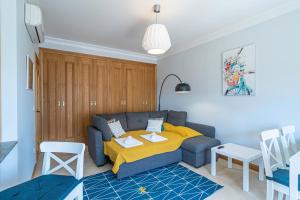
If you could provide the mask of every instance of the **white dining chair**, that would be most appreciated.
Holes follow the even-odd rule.
[[[278,199],[283,199],[283,198],[284,193],[288,198],[289,193],[289,189],[287,186],[283,184],[281,180],[281,176],[289,173],[289,171],[287,170],[283,161],[278,141],[280,138],[280,130],[278,129],[272,129],[274,130],[263,131],[261,134],[261,139],[260,144],[267,178],[267,200],[273,200],[274,198],[274,191],[278,191]]]
[[[81,143],[67,142],[42,142],[40,145],[41,152],[45,153],[44,154],[43,164],[42,169],[42,174],[45,175],[51,174],[57,171],[62,168],[63,168],[67,171],[78,180],[80,180],[83,176],[83,168],[84,158],[85,144]],[[83,184],[81,181],[67,196],[64,200],[79,199],[83,199]],[[75,154],[74,156],[65,161],[64,161],[54,154],[55,153],[62,153]],[[76,167],[76,171],[75,171],[68,165],[71,163],[76,160],[77,160]],[[51,169],[51,159],[55,160],[55,161],[60,164]]]
[[[281,132],[282,133],[281,140],[282,143],[284,156],[286,164],[289,165],[289,161],[290,157],[298,152],[298,150],[294,134],[295,134],[295,126],[291,125],[287,126],[282,127]]]
[[[299,152],[292,156],[291,157],[289,161],[290,161],[290,170],[289,174],[290,180],[289,178],[290,192],[290,200],[298,200],[300,196],[299,189],[299,183],[300,165],[300,152]]]
[[[42,170],[42,175],[29,181],[20,184],[0,192],[0,199],[34,199],[55,199],[74,200],[72,199],[83,200],[83,185],[82,181],[83,173],[83,167],[85,144],[80,143],[66,142],[43,142],[39,145],[42,153],[43,151],[44,155]],[[75,155],[66,161],[64,161],[58,157],[55,153],[65,153]],[[63,168],[73,176],[70,176],[51,174],[62,168]],[[75,171],[68,165],[76,160],[77,161],[76,165],[76,169]],[[51,169],[51,159],[55,160],[59,164]]]

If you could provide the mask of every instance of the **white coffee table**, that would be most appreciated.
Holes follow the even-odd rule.
[[[228,157],[228,168],[232,168],[232,159],[236,159],[242,161],[243,163],[243,190],[247,192],[249,192],[249,163],[254,161],[257,160],[259,161],[259,180],[262,181],[264,180],[264,170],[262,156],[261,151],[251,148],[235,144],[229,143],[221,145],[215,147],[211,149],[211,174],[216,177],[216,154],[218,154],[223,155]],[[220,149],[217,148],[221,146],[225,147]]]

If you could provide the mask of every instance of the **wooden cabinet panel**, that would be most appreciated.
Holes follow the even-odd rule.
[[[61,58],[60,55],[48,53],[50,54],[45,54],[44,59],[43,66],[43,137],[44,140],[56,140],[59,138],[60,124],[60,106],[59,108],[60,102],[59,96],[60,94],[58,89],[59,87],[59,67]]]
[[[144,99],[145,97],[144,111],[154,111],[156,108],[156,70],[155,66],[147,64],[144,68],[145,69],[144,74],[145,78],[144,79]]]
[[[125,68],[126,88],[126,92],[125,96],[126,102],[126,111],[129,112],[138,112],[143,111],[144,95],[143,97],[144,91],[144,69],[143,67],[136,64],[127,63],[126,65],[125,63]]]
[[[78,93],[78,66],[76,57],[72,56],[63,56],[62,61],[61,82],[60,88],[61,92],[62,109],[61,114],[62,131],[61,140],[65,140],[74,141],[77,139],[78,125],[77,121],[78,109],[77,105]]]
[[[109,81],[108,88],[108,113],[112,113],[123,112],[125,111],[126,99],[124,98],[125,90],[126,87],[125,84],[124,68],[122,63],[113,61],[109,62],[109,78],[108,83]]]
[[[77,141],[86,142],[86,133],[87,127],[90,123],[90,119],[92,115],[104,113],[131,112],[154,111],[156,107],[156,65],[99,57],[51,50],[41,49],[42,65],[42,118],[43,140]]]
[[[90,115],[96,115],[94,114],[104,113],[108,112],[108,109],[106,105],[107,104],[108,94],[108,69],[107,62],[104,60],[94,60],[92,70],[90,70]]]
[[[79,59],[79,96],[78,100],[79,108],[78,119],[79,129],[79,133],[78,137],[84,140],[86,139],[86,131],[87,127],[90,123],[90,80],[89,82],[90,76],[90,71],[92,70],[93,64],[93,60],[88,58],[82,58],[84,57],[80,58]]]

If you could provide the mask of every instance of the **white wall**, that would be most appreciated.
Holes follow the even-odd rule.
[[[35,48],[32,44],[24,23],[24,6],[25,0],[1,0],[1,23],[2,27],[1,36],[1,100],[2,109],[1,111],[2,133],[2,141],[18,141],[17,149],[17,153],[11,161],[15,163],[18,167],[18,182],[22,182],[30,179],[33,171],[36,160],[35,151],[35,124],[33,107],[34,105],[34,95],[33,91],[26,90],[26,55],[30,56],[34,62],[35,55],[34,52]]]
[[[27,180],[31,178],[34,167],[36,161],[35,148],[35,123],[34,102],[34,92],[31,90],[26,90],[27,73],[26,64],[26,55],[30,56],[33,62],[35,61],[35,56],[34,47],[28,34],[24,21],[24,4],[27,0],[17,0],[17,47],[18,51],[17,53],[18,57],[17,60],[18,64],[17,71],[17,91],[18,99],[17,103],[18,111],[18,142],[19,156],[20,158],[18,172],[19,170],[19,180],[22,181]]]
[[[16,19],[17,15],[16,4],[17,0],[2,0],[1,3],[1,42],[1,109],[2,131],[2,141],[13,141],[17,140],[17,81],[17,30]]]
[[[183,80],[191,85],[193,91],[189,94],[184,95],[174,94],[174,88],[176,84],[176,79],[168,80],[163,92],[162,101],[162,109],[186,110],[188,113],[188,121],[197,122],[212,125],[216,127],[216,137],[223,142],[233,142],[247,145],[255,147],[259,147],[259,132],[266,129],[279,127],[283,125],[294,124],[300,129],[300,27],[299,23],[300,19],[300,12],[299,10],[277,18],[272,20],[208,43],[199,46],[189,50],[166,58],[159,61],[158,68],[158,84],[159,88],[163,77],[170,73],[174,73],[180,76]],[[222,96],[222,77],[221,56],[223,51],[251,43],[256,44],[256,69],[257,93],[255,97],[228,97]]]

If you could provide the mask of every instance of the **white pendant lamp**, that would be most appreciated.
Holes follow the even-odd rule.
[[[158,5],[154,5],[154,11],[156,14],[156,23],[151,25],[147,28],[143,39],[143,43],[142,45],[145,50],[150,54],[158,55],[159,54],[163,54],[170,49],[171,45],[170,37],[166,28],[163,24],[158,24],[157,21],[157,14],[160,13],[160,5],[156,4]]]

